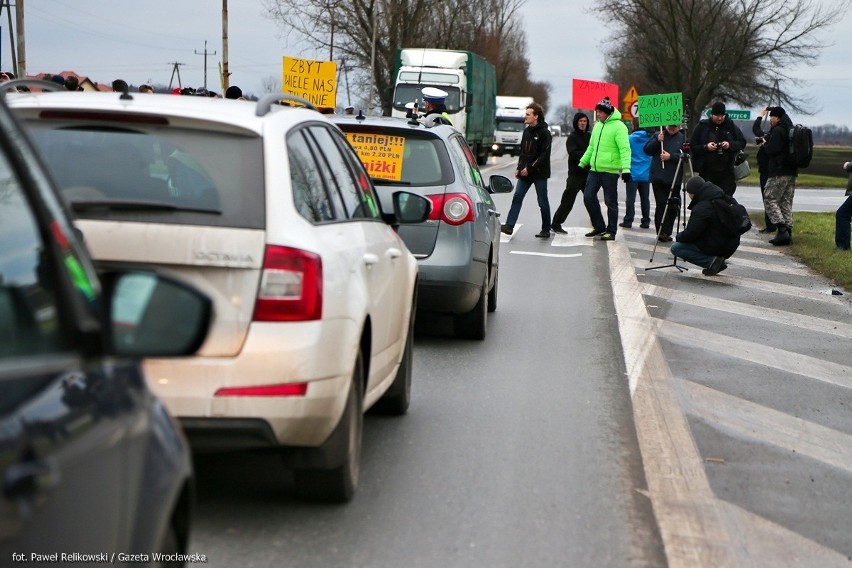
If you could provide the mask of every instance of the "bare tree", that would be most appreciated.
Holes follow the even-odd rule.
[[[733,101],[746,106],[780,104],[802,114],[812,109],[808,97],[795,96],[791,87],[799,87],[803,82],[793,73],[796,66],[816,64],[820,49],[826,46],[820,39],[820,33],[840,18],[850,5],[850,0],[839,0],[826,7],[813,0],[606,0],[600,12],[616,28],[616,38],[608,54],[608,74],[611,81],[637,85],[641,93],[683,92],[691,127],[698,121],[701,112],[715,100]]]
[[[529,83],[529,66],[526,56],[526,40],[517,15],[526,0],[461,0],[455,3],[436,3],[423,0],[269,0],[264,0],[264,5],[270,18],[278,22],[288,35],[294,34],[320,50],[328,49],[335,59],[342,58],[356,63],[363,72],[350,78],[355,85],[365,91],[375,84],[375,92],[385,115],[390,113],[397,49],[403,47],[424,47],[473,51],[494,63],[497,70],[498,93],[503,94],[502,81],[522,76]]]

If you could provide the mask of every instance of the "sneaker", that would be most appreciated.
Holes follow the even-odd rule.
[[[669,235],[664,234],[660,234],[658,238],[659,243],[660,242],[670,242],[674,239]]]
[[[507,225],[502,225],[500,230],[502,234],[511,235],[513,234],[513,227],[505,226]]]
[[[605,241],[611,241],[615,240],[615,234],[607,231],[606,231],[601,234],[600,239],[600,240]]]
[[[767,227],[764,228],[759,230],[758,233],[772,233],[776,232],[776,228],[772,227],[773,228]]]
[[[641,223],[640,226],[640,228],[644,229],[648,229],[649,227],[649,223]]]
[[[586,237],[594,237],[600,235],[601,235],[606,232],[606,229],[593,229],[593,230],[585,234]]]
[[[720,273],[725,270],[728,266],[724,261],[723,262],[718,272]]]
[[[551,227],[551,231],[558,234],[569,234],[560,226],[562,225],[552,225]]]
[[[710,266],[702,270],[702,274],[706,276],[714,276],[723,270],[722,266],[726,267],[723,257],[716,257]]]
[[[551,234],[550,235],[550,230],[544,230],[534,235],[536,236],[534,237],[541,238],[550,238]]]
[[[624,222],[620,223],[619,222],[619,227],[628,228],[632,228],[632,223]]]

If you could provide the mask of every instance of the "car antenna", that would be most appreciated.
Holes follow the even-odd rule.
[[[354,118],[359,121],[362,121],[366,119],[365,115],[363,113],[363,109],[359,109],[358,115]]]
[[[123,89],[123,93],[119,96],[120,100],[133,100],[133,96],[129,94],[129,86],[125,85]]]

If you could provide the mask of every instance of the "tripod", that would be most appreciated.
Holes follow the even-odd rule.
[[[653,263],[654,258],[662,229],[668,214],[669,207],[678,191],[682,191],[681,203],[682,207],[677,209],[677,215],[675,225],[676,229],[675,234],[681,230],[682,222],[685,223],[686,211],[686,201],[685,188],[686,176],[684,175],[678,183],[678,177],[680,173],[686,169],[682,167],[685,161],[688,165],[690,177],[694,176],[691,159],[691,154],[682,147],[680,151],[678,163],[675,171],[674,176],[660,225],[649,262]],[[677,264],[678,259],[675,255],[671,264],[645,268],[646,271],[663,268],[674,267],[680,272],[686,271],[689,269]]]

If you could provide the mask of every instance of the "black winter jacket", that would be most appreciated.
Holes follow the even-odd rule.
[[[790,155],[789,136],[790,131],[794,126],[788,115],[784,114],[776,125],[771,128],[765,145],[768,163],[767,168],[767,177],[786,176],[798,176],[798,169],[794,164]]]
[[[683,166],[678,170],[681,150],[685,139],[683,132],[679,131],[673,135],[663,129],[664,141],[660,142],[656,133],[646,143],[643,149],[644,153],[652,156],[649,182],[663,184],[671,187],[674,181],[675,172],[678,171],[677,186],[681,183],[683,176]],[[664,167],[660,156],[661,146],[670,154],[670,159],[666,162]]]
[[[733,170],[735,157],[739,151],[745,149],[746,141],[742,132],[729,117],[725,116],[724,121],[718,126],[710,119],[702,119],[695,129],[691,138],[691,151],[694,169],[699,172],[710,171],[723,171],[727,169]],[[715,151],[707,150],[706,145],[711,142],[722,142],[727,140],[730,145],[729,149],[720,155]]]
[[[587,177],[587,171],[579,166],[579,161],[589,145],[591,137],[591,121],[587,115],[581,111],[575,114],[572,124],[573,129],[566,139],[566,146],[568,158],[568,176]],[[585,132],[580,131],[578,126],[579,118],[587,118],[587,126]]]
[[[686,243],[693,243],[705,254],[727,258],[731,256],[737,249],[740,243],[740,236],[733,234],[726,230],[719,219],[711,200],[725,197],[725,193],[717,186],[710,182],[705,182],[696,192],[688,208],[691,212],[685,229],[676,235],[676,241]]]
[[[551,136],[547,122],[541,121],[535,125],[526,127],[522,135],[520,155],[517,167],[518,172],[526,167],[528,172],[527,179],[549,178],[551,173],[550,163],[551,145]]]

